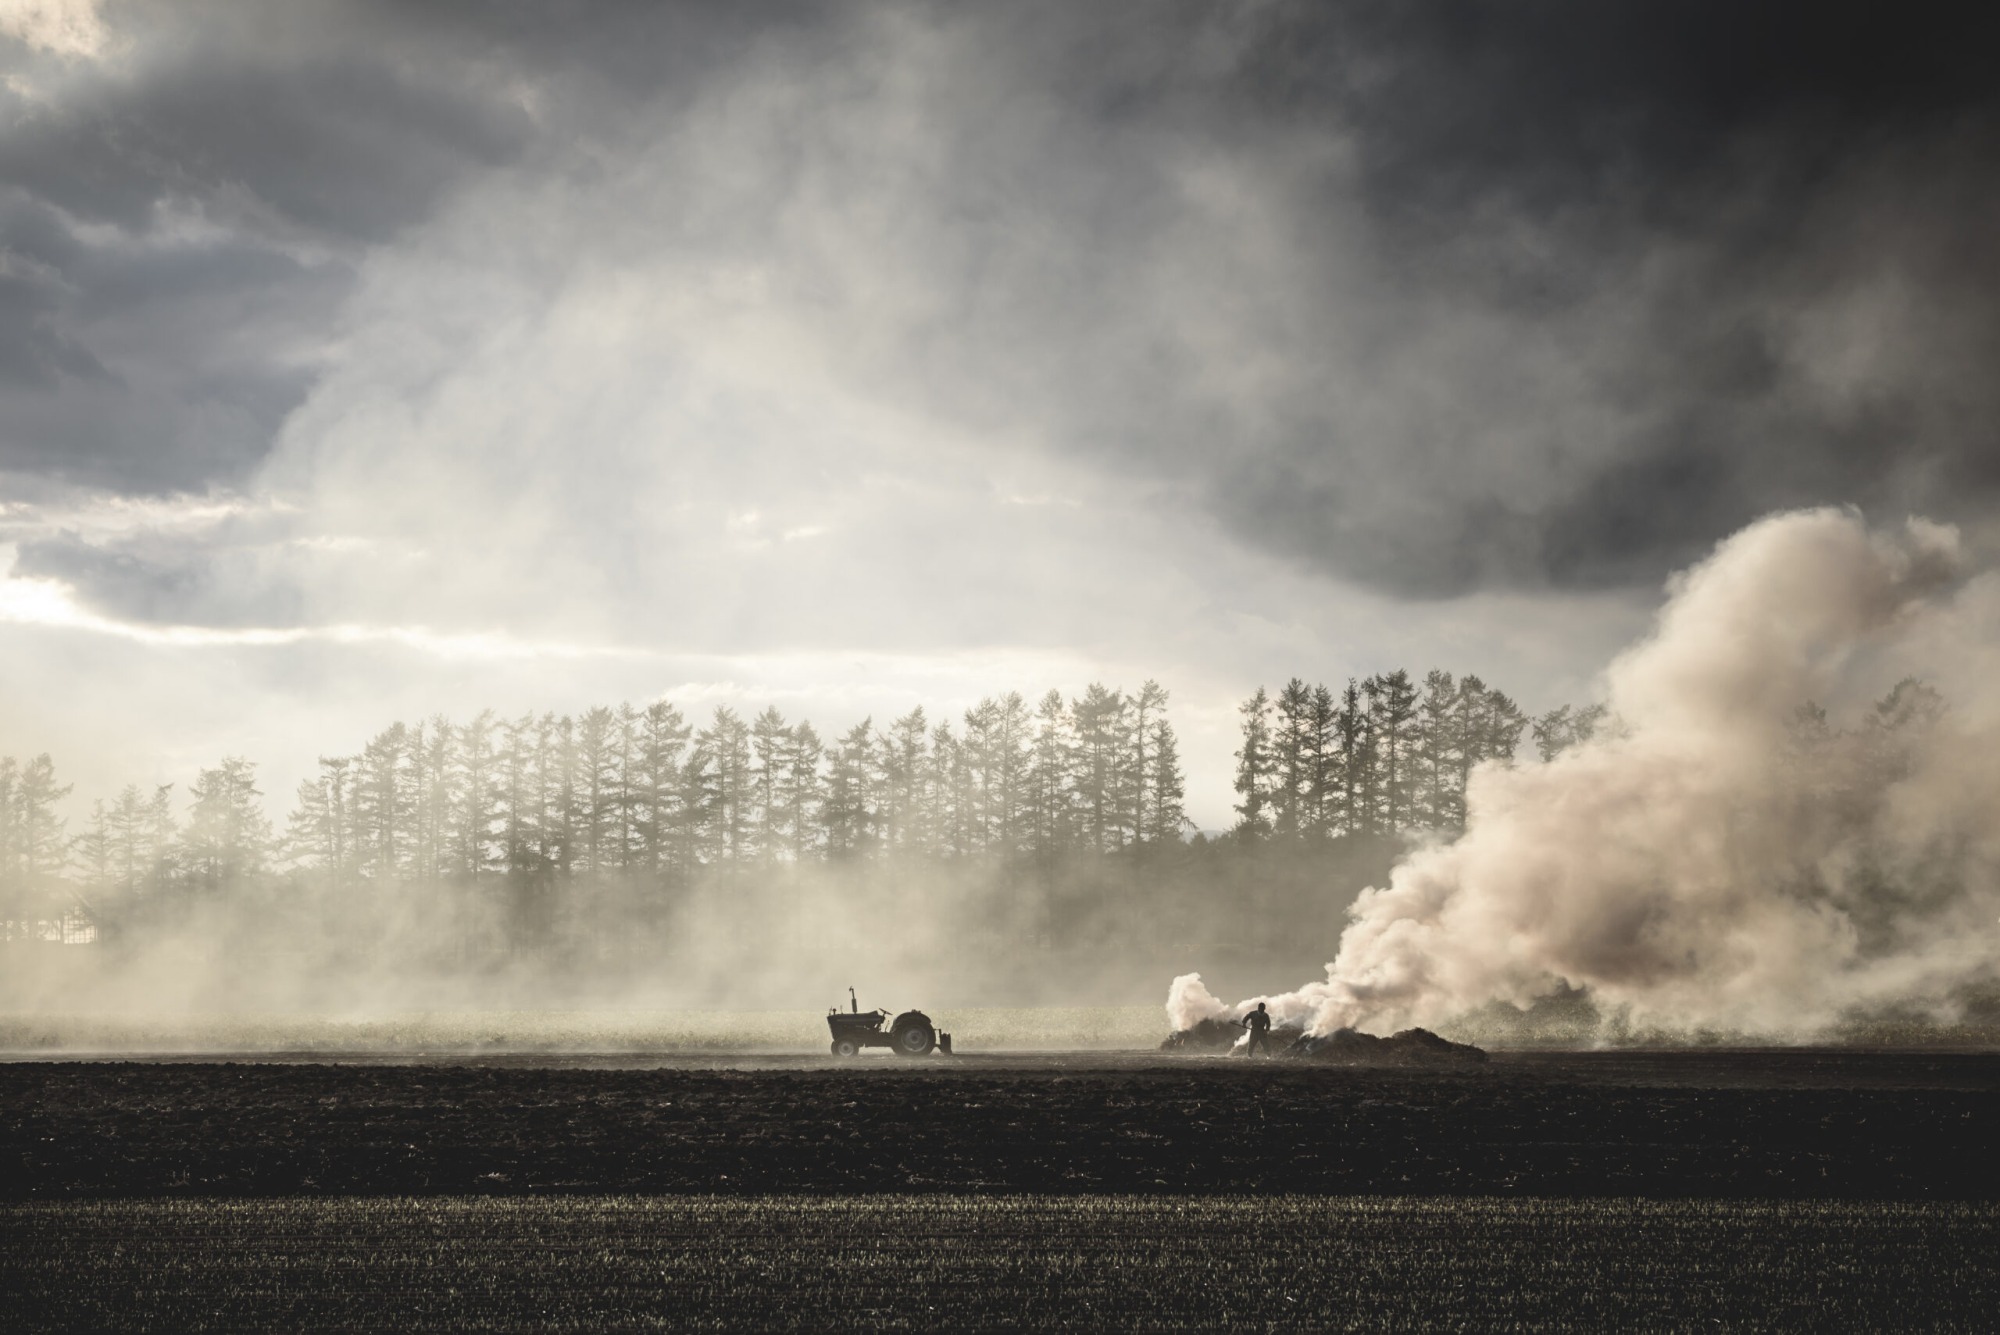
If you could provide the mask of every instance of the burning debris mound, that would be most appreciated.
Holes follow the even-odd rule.
[[[1348,1027],[1321,1036],[1310,1036],[1299,1026],[1275,1026],[1271,1032],[1271,1048],[1283,1057],[1336,1065],[1375,1066],[1443,1067],[1472,1065],[1487,1062],[1487,1052],[1475,1046],[1452,1042],[1422,1028],[1412,1028],[1383,1039]],[[1205,1018],[1171,1035],[1159,1045],[1162,1052],[1189,1054],[1228,1052],[1242,1043],[1246,1031],[1239,1022],[1220,1018]]]
[[[1160,1052],[1196,1053],[1227,1051],[1246,1038],[1246,1030],[1240,1022],[1219,1018],[1205,1018],[1195,1023],[1192,1027],[1174,1032],[1160,1046]],[[1286,1051],[1305,1040],[1305,1030],[1296,1026],[1274,1026],[1269,1036],[1273,1050]]]
[[[1422,1028],[1410,1028],[1383,1039],[1348,1027],[1322,1036],[1302,1036],[1282,1050],[1285,1057],[1334,1064],[1414,1066],[1435,1067],[1481,1064],[1487,1061],[1487,1052],[1473,1045],[1452,1042]]]

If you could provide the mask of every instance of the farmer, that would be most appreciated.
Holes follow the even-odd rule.
[[[1254,1011],[1250,1012],[1243,1022],[1248,1031],[1248,1044],[1245,1057],[1255,1056],[1260,1046],[1264,1048],[1269,1056],[1269,1031],[1271,1024],[1271,1019],[1264,1002],[1260,1001]]]

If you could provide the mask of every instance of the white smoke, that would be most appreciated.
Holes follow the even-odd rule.
[[[1224,1005],[1192,973],[1175,980],[1167,1008],[1176,1030],[1268,1001],[1276,1021],[1322,1032],[1438,1024],[1498,1000],[1520,1006],[1574,988],[1636,1027],[1806,1035],[1870,1006],[1949,1019],[1966,987],[1992,982],[2000,953],[2000,731],[1994,727],[2000,686],[2000,576],[1965,574],[1957,531],[1916,520],[1897,532],[1871,532],[1853,512],[1818,510],[1769,516],[1726,541],[1705,562],[1675,578],[1651,636],[1620,655],[1606,674],[1613,727],[1546,763],[1474,772],[1463,836],[1413,853],[1357,900],[1326,979],[1293,992]],[[1907,673],[1940,683],[1946,710],[1924,688],[1901,687],[1892,709],[1866,705]],[[1796,712],[1809,699],[1832,707],[1829,727]]]

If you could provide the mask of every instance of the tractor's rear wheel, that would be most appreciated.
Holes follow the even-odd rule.
[[[851,1058],[858,1055],[859,1045],[851,1038],[834,1039],[831,1045],[831,1051],[834,1056],[842,1058]]]
[[[932,1051],[936,1041],[934,1028],[922,1021],[912,1020],[899,1025],[892,1035],[892,1047],[898,1055],[915,1057],[926,1055]]]

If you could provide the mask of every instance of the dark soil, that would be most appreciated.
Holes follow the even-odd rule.
[[[425,1065],[42,1063],[0,1064],[0,1199],[174,1196],[539,1193],[1311,1193],[2000,1200],[2000,1056],[1985,1053],[1699,1052],[1505,1055],[1464,1070],[1352,1068],[1282,1060],[1131,1058],[801,1063],[789,1069],[584,1069],[463,1063]]]
[[[2000,1288],[2000,1206],[1935,1203],[1558,1201],[1482,1198],[871,1196],[851,1197],[387,1198],[0,1203],[0,1286],[8,1330],[144,1331],[1049,1330],[1229,1331],[1990,1330]]]

